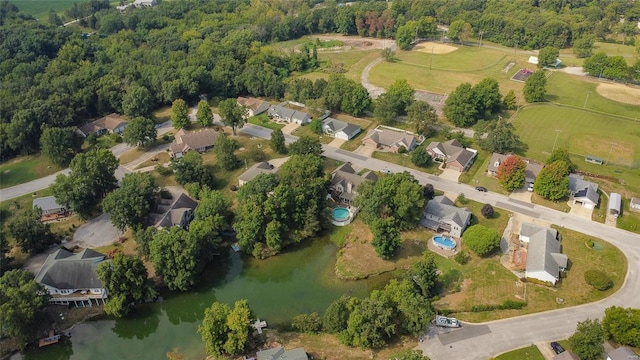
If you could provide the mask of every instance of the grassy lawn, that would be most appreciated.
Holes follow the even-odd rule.
[[[546,360],[542,354],[539,350],[537,346],[531,344],[531,346],[508,352],[501,355],[493,359],[495,360]]]
[[[165,123],[163,122],[169,121],[171,120],[171,116],[172,110],[171,106],[165,106],[152,112],[152,118],[156,124]]]
[[[0,188],[5,188],[20,184],[49,175],[50,175],[62,169],[52,163],[51,163],[47,157],[42,155],[31,155],[16,158],[0,164]]]
[[[318,138],[321,143],[323,144],[327,144],[331,142],[334,138],[333,136],[317,134],[318,133],[313,132],[309,126],[300,126],[292,132],[292,135],[300,137],[307,136],[307,137]]]
[[[531,197],[531,203],[540,205],[560,211],[565,212],[569,212],[571,208],[567,203],[568,199],[557,201],[553,201],[545,199],[541,196],[534,192]]]
[[[622,214],[617,220],[617,227],[623,229],[634,232],[640,234],[640,212],[630,210],[630,199],[626,198],[622,198]]]
[[[604,195],[601,189],[598,189],[598,193],[600,196],[600,200],[598,204],[594,209],[592,213],[592,221],[600,222],[601,223],[605,223],[606,219],[607,210],[608,202],[608,197],[604,196]]]
[[[628,189],[634,193],[640,194],[640,184],[637,180],[640,176],[640,143],[637,138],[640,134],[640,123],[622,120],[618,118],[586,112],[579,109],[566,108],[549,105],[525,107],[513,121],[516,130],[522,141],[529,146],[524,155],[532,159],[545,162],[552,150],[557,135],[557,147],[565,147],[572,155],[572,160],[580,170],[598,174],[611,176],[620,180]],[[584,162],[584,155],[595,155],[609,161],[610,165],[597,165]],[[555,129],[560,131],[556,134]]]
[[[375,151],[372,156],[374,158],[393,163],[406,167],[407,167],[427,173],[438,175],[442,172],[439,168],[438,170],[439,163],[433,162],[426,168],[420,167],[416,165],[411,162],[410,153],[401,154],[397,153],[387,152]]]
[[[52,9],[59,13],[63,11],[72,7],[73,3],[78,2],[75,0],[15,0],[11,2],[18,7],[20,11],[27,13],[39,19],[46,19],[48,15],[49,9]]]
[[[494,208],[494,217],[487,219],[481,214],[481,210],[484,204],[476,201],[466,200],[465,204],[462,204],[458,201],[454,204],[459,207],[465,207],[473,213],[471,225],[480,224],[487,227],[496,229],[501,235],[508,224],[509,218],[509,213],[505,210]],[[455,201],[457,199],[451,199]]]
[[[168,163],[171,159],[169,153],[165,152],[161,152],[152,158],[142,163],[135,168],[138,169],[144,168],[150,166],[154,166],[160,164],[164,164]]]
[[[268,128],[274,130],[278,129],[282,129],[284,126],[284,124],[281,124],[271,121],[268,117],[266,113],[262,113],[262,114],[248,118],[248,122],[252,124]]]
[[[493,192],[499,193],[505,195],[509,195],[509,192],[500,185],[496,177],[487,175],[487,169],[491,158],[491,154],[483,150],[478,150],[477,158],[471,168],[460,176],[459,181],[465,183],[475,186],[482,186]]]

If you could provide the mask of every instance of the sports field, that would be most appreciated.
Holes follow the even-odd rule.
[[[50,9],[52,9],[59,13],[67,9],[72,7],[74,2],[81,2],[77,0],[12,0],[11,2],[17,6],[20,10],[29,14],[39,19],[46,18],[48,13]]]

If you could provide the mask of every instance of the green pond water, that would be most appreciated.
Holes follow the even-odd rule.
[[[197,329],[204,315],[204,310],[217,300],[232,305],[238,299],[246,298],[257,317],[273,325],[287,321],[297,314],[316,311],[322,313],[331,302],[344,294],[363,297],[373,289],[380,288],[387,282],[388,276],[361,281],[341,281],[334,276],[336,246],[324,239],[316,239],[275,257],[264,260],[258,260],[224,249],[203,275],[203,284],[192,292],[164,294],[164,302],[142,305],[133,316],[126,319],[104,319],[88,321],[72,328],[70,340],[40,349],[28,351],[22,358],[30,360],[87,359],[95,360],[130,359],[166,359],[166,353],[176,347],[189,359],[205,358],[205,348]]]

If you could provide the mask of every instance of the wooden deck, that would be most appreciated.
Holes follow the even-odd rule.
[[[39,347],[42,347],[50,345],[59,342],[61,335],[55,335],[54,330],[50,330],[49,332],[49,336],[48,337],[39,339]]]

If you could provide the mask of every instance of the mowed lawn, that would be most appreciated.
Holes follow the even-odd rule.
[[[498,356],[493,359],[497,360],[544,360],[545,358],[540,351],[535,345],[531,345],[531,346],[511,351]]]
[[[553,148],[557,133],[557,140],[556,147],[565,147],[573,156],[572,160],[580,170],[614,177],[624,181],[629,190],[640,194],[640,140],[640,122],[629,121],[614,117],[592,113],[587,111],[550,105],[542,105],[524,108],[513,121],[515,128],[522,141],[528,145],[526,156],[535,160],[546,161]],[[609,165],[597,165],[584,162],[584,155],[593,155],[609,161]]]
[[[48,14],[49,10],[52,9],[59,13],[63,11],[72,7],[73,3],[80,2],[76,0],[12,0],[11,3],[15,4],[21,11],[29,14],[39,19],[46,19]]]
[[[0,188],[5,188],[20,184],[49,175],[50,175],[62,169],[61,168],[53,164],[44,156],[25,156],[10,160],[4,163],[0,164]]]

